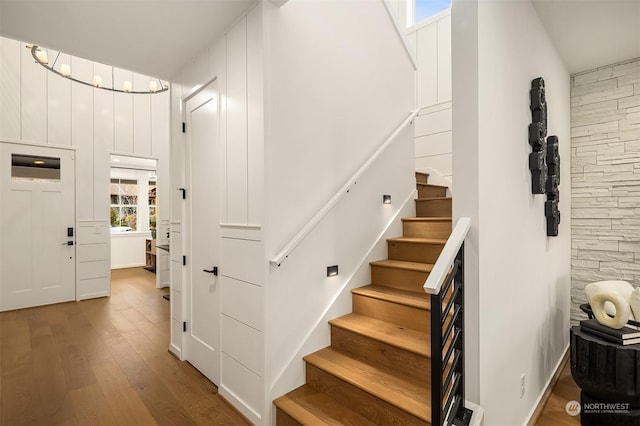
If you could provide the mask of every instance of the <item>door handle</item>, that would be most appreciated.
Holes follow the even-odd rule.
[[[66,242],[61,244],[61,245],[66,246],[72,246],[74,245],[74,241],[68,241]]]
[[[214,276],[218,276],[218,268],[217,266],[213,266],[211,270],[203,269],[203,272],[210,273],[214,275]]]

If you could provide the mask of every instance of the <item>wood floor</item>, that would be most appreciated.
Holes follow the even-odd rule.
[[[566,404],[570,401],[580,401],[580,389],[574,381],[571,375],[570,364],[568,361],[565,365],[548,401],[545,406],[541,415],[535,425],[538,426],[580,426],[580,416],[571,416],[565,411]]]
[[[217,388],[189,364],[178,360],[168,352],[170,318],[169,303],[161,297],[169,289],[155,289],[155,275],[140,268],[112,271],[112,297],[0,313],[0,424],[8,426],[19,425],[213,425],[232,425],[248,423],[217,394]]]

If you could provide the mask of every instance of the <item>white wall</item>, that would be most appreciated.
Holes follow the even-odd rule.
[[[78,254],[82,248],[80,227],[93,226],[92,243],[107,246],[91,251],[96,257],[77,256],[78,261],[77,299],[107,295],[109,291],[109,154],[113,152],[158,158],[159,216],[168,215],[168,206],[163,187],[168,187],[169,92],[147,95],[118,94],[77,84],[47,71],[34,61],[25,43],[2,37],[0,41],[0,56],[2,65],[0,69],[0,137],[5,140],[29,143],[76,147],[76,221],[78,228]],[[94,74],[102,74],[105,81],[113,68],[109,66],[62,54],[60,60],[71,64],[72,73],[91,82]],[[114,68],[116,83],[126,78],[139,85],[150,79],[124,70]],[[49,49],[48,58],[55,58],[57,53]]]
[[[452,179],[452,115],[451,26],[451,11],[448,9],[422,22],[408,28],[406,34],[410,46],[414,49],[418,67],[416,74],[416,102],[420,110],[415,129],[415,164],[416,170],[429,172],[445,179],[444,184],[450,183]]]
[[[265,61],[267,222],[268,230],[267,252],[270,257],[276,255],[289,240],[331,197],[391,134],[409,114],[414,104],[414,68],[383,2],[375,0],[359,2],[347,1],[320,2],[312,0],[287,1],[280,9],[265,1],[265,38],[268,42]],[[388,161],[398,160],[385,184],[380,183],[373,172],[370,180],[362,179],[335,209],[278,269],[272,266],[268,280],[268,375],[271,394],[268,401],[304,382],[300,352],[329,345],[328,326],[320,322],[348,285],[367,285],[367,280],[349,283],[349,277],[354,274],[387,224],[381,198],[385,188],[392,188],[395,212],[415,186],[413,178],[411,128],[395,155],[382,156]],[[339,264],[341,275],[332,279],[326,278],[326,266]],[[316,327],[324,327],[324,333],[315,335]],[[370,207],[370,214],[362,213],[363,206]],[[384,176],[382,169],[377,169],[377,176]]]
[[[309,0],[297,0],[286,3],[281,9],[265,4],[267,15],[268,54],[264,69],[269,80],[266,86],[266,153],[268,197],[274,197],[268,208],[269,239],[268,251],[275,254],[334,193],[396,128],[413,108],[413,68],[381,1],[352,2],[348,1],[320,2]],[[331,21],[331,33],[323,31]]]
[[[151,233],[123,233],[111,235],[111,269],[118,269],[144,266],[146,263],[146,257],[145,240],[151,238]]]
[[[264,419],[264,336],[265,330],[264,299],[265,260],[263,226],[264,163],[263,84],[262,8],[258,4],[173,78],[171,106],[172,134],[172,188],[187,187],[184,172],[185,159],[184,136],[181,131],[182,120],[181,101],[199,87],[216,77],[220,94],[220,163],[221,192],[219,202],[221,217],[220,229],[221,313],[221,380],[218,385],[220,393],[253,422],[260,424]],[[171,312],[172,319],[171,350],[182,358],[182,321],[186,320],[187,308],[182,293],[190,279],[182,265],[182,255],[191,255],[186,232],[185,204],[179,191],[173,191],[171,211]]]
[[[558,237],[547,237],[544,213],[544,196],[532,195],[528,162],[529,147],[526,129],[532,118],[529,109],[529,92],[531,80],[542,75],[546,81],[550,134],[559,135],[560,155],[567,166],[570,157],[569,102],[569,75],[529,1],[514,2],[454,1],[453,18],[454,171],[456,178],[455,217],[470,216],[473,221],[467,252],[468,323],[472,339],[468,344],[469,399],[479,403],[485,409],[486,423],[494,426],[523,424],[531,414],[568,345],[571,235],[569,167],[562,167],[560,210],[563,215]],[[525,396],[520,398],[520,374],[526,374]]]

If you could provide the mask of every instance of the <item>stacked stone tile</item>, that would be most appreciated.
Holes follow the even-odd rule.
[[[578,307],[580,303],[585,303],[584,286],[591,282],[608,279],[622,279],[640,287],[640,58],[572,76],[571,101],[572,130],[571,153],[572,198],[571,202],[572,220],[572,318],[574,322],[583,317]]]

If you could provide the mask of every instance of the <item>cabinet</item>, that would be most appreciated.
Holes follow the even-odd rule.
[[[145,269],[155,273],[156,269],[156,239],[145,239],[145,256],[146,262]]]

